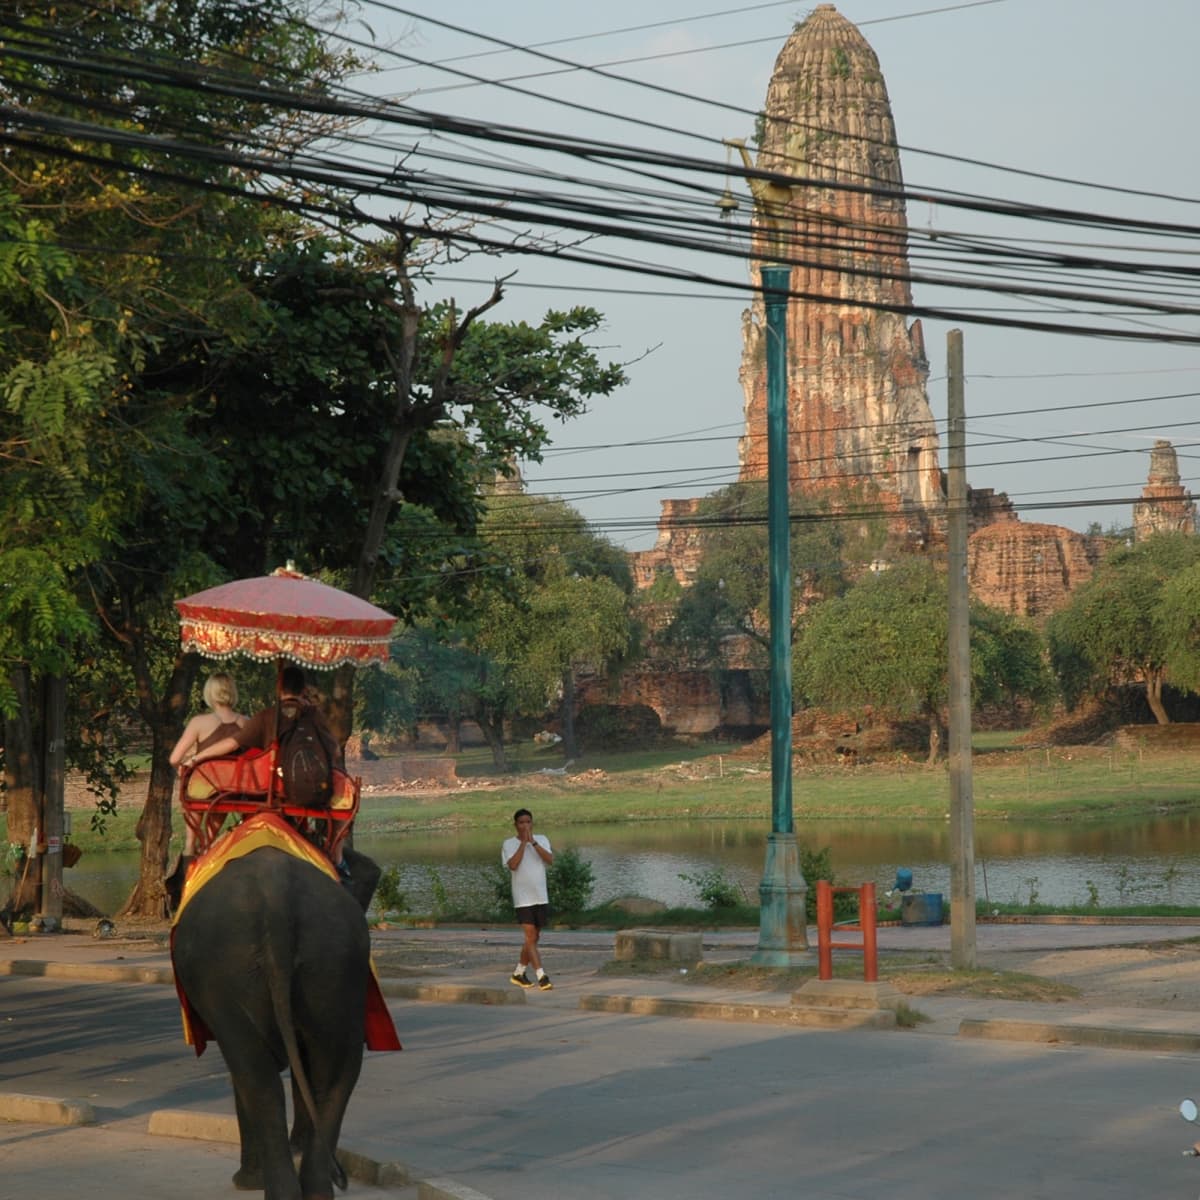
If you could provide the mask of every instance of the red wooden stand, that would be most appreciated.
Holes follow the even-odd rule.
[[[846,886],[833,887],[827,880],[817,880],[818,978],[827,981],[833,979],[832,949],[861,951],[864,962],[864,981],[878,982],[876,926],[876,886],[874,882],[868,882],[856,887]],[[857,922],[842,922],[837,925],[838,930],[862,931],[862,942],[832,942],[834,906],[833,898],[835,893],[853,893],[859,896],[859,918]]]

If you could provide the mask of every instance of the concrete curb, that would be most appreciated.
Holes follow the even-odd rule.
[[[152,966],[70,963],[39,960],[0,960],[0,975],[58,978],[83,982],[126,982],[174,985],[174,975],[171,966]],[[388,997],[438,1003],[468,1003],[488,1005],[526,1004],[525,992],[514,988],[505,989],[474,985],[442,984],[416,984],[385,978],[380,981],[381,991]]]
[[[415,984],[385,978],[380,981],[381,991],[387,997],[442,1003],[468,1003],[488,1005],[506,1005],[527,1003],[524,991],[512,987],[505,989],[474,985],[440,984]]]
[[[457,1183],[444,1177],[418,1181],[418,1200],[490,1200],[485,1195],[472,1188]]]
[[[797,1027],[833,1029],[896,1028],[896,1014],[893,1010],[839,1009],[817,1007],[760,1005],[686,1000],[659,997],[594,994],[580,997],[579,1006],[584,1011],[679,1017],[731,1021],[772,1023]]]
[[[96,1116],[93,1107],[85,1101],[12,1093],[0,1093],[0,1120],[47,1125],[71,1126],[96,1124]]]
[[[995,1019],[962,1019],[957,1033],[960,1037],[1045,1043],[1060,1043],[1114,1049],[1141,1050],[1177,1053],[1200,1053],[1200,1035],[1163,1031],[1138,1030],[1119,1027],[1093,1026]]]
[[[172,984],[174,978],[172,968],[168,966],[151,966],[69,963],[39,960],[0,960],[0,975],[33,976],[95,982],[127,982],[165,984]]]
[[[148,1132],[153,1135],[217,1142],[237,1145],[239,1141],[236,1116],[179,1109],[154,1110],[150,1115],[148,1123]]]
[[[343,1145],[338,1148],[337,1155],[348,1176],[363,1184],[380,1187],[401,1188],[417,1186],[419,1200],[490,1200],[484,1194],[446,1177],[420,1178],[412,1167],[400,1161],[381,1162],[351,1147]],[[180,1109],[154,1111],[149,1118],[148,1131],[151,1135],[194,1139],[239,1145],[236,1117],[229,1115]]]

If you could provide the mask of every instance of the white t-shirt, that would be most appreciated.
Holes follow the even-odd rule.
[[[516,870],[510,871],[514,907],[519,908],[548,903],[546,875],[546,865],[536,851],[527,847],[519,865]],[[502,861],[506,867],[510,859],[516,854],[521,842],[516,835],[505,840],[502,847]],[[533,838],[547,853],[552,853],[551,844],[544,835],[534,833]]]

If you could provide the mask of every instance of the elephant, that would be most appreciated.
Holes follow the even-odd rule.
[[[193,1011],[218,1043],[232,1079],[241,1146],[240,1167],[232,1178],[236,1189],[265,1190],[266,1200],[326,1200],[347,1181],[335,1154],[345,1110],[361,1070],[370,961],[369,935],[364,908],[354,894],[324,871],[280,848],[264,846],[229,862],[187,898],[173,929],[172,953],[177,983]],[[281,1071],[291,1070],[294,1120],[289,1142]],[[300,1152],[298,1175],[292,1149]]]

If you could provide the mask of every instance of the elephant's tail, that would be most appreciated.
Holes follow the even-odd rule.
[[[290,944],[286,934],[282,940],[266,936],[264,943],[268,961],[267,979],[277,1024],[284,1046],[293,1081],[307,1108],[317,1152],[327,1154],[331,1167],[331,1178],[339,1189],[345,1191],[348,1185],[346,1174],[336,1156],[336,1147],[330,1147],[326,1141],[317,1106],[303,1063],[296,1037],[291,1001],[291,954],[284,963],[276,953],[276,946]]]

